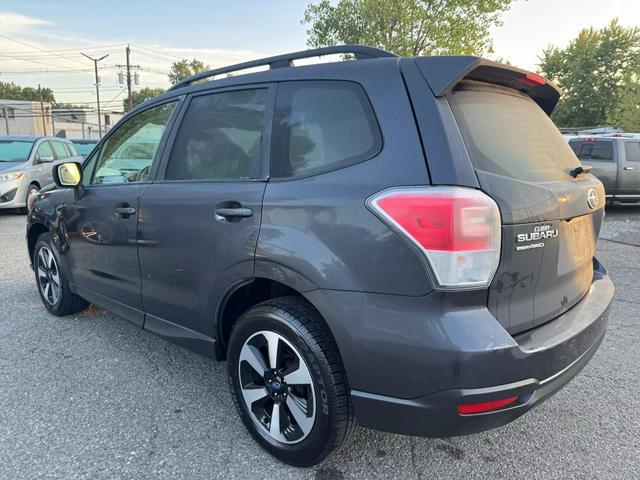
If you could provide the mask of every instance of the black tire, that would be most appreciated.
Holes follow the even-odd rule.
[[[228,377],[234,402],[243,422],[255,440],[278,460],[293,466],[306,467],[318,464],[334,451],[346,444],[354,429],[354,416],[346,376],[336,344],[328,328],[319,314],[310,304],[300,297],[282,297],[259,304],[245,312],[235,324],[230,337],[228,351]],[[243,346],[256,336],[265,331],[274,332],[291,344],[303,359],[313,380],[315,413],[312,426],[308,434],[298,443],[290,444],[276,441],[249,410],[243,396],[240,377],[240,356]]]
[[[20,213],[23,214],[27,214],[29,211],[29,199],[32,194],[37,194],[40,190],[40,188],[35,184],[30,184],[27,190],[25,197],[25,207],[20,208]]]
[[[37,240],[34,250],[33,264],[37,288],[44,305],[49,312],[57,316],[64,316],[76,313],[81,311],[88,307],[89,303],[85,300],[72,292],[69,286],[69,281],[62,266],[60,257],[54,244],[50,233],[47,232],[40,235]],[[55,273],[47,275],[50,279],[46,281],[42,278],[42,272],[39,268],[43,263],[46,264],[49,262],[42,262],[41,255],[47,260],[49,253],[53,255],[53,262],[49,264],[49,270]],[[51,281],[54,277],[58,279],[58,294],[54,296],[51,292],[52,285],[48,291],[44,285]]]

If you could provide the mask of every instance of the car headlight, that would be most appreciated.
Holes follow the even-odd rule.
[[[24,173],[25,172],[9,172],[11,173],[0,174],[0,182],[8,181],[17,180],[23,177]]]

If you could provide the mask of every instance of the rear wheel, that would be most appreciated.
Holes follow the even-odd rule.
[[[287,297],[269,301],[248,310],[237,322],[231,335],[228,352],[228,374],[232,393],[240,416],[253,437],[269,452],[283,462],[297,466],[311,466],[320,462],[333,451],[345,443],[353,429],[353,414],[342,364],[333,338],[317,311],[302,298]]]
[[[61,267],[61,260],[52,241],[51,234],[47,232],[39,236],[34,251],[33,265],[38,289],[44,305],[48,311],[57,316],[63,316],[79,312],[88,306],[88,302],[73,293],[70,289],[68,280],[64,271]]]

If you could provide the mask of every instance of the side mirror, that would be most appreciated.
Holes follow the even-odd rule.
[[[77,188],[82,183],[82,170],[80,162],[64,162],[53,167],[53,176],[56,186],[63,188]]]
[[[43,156],[38,158],[38,163],[51,163],[54,161],[54,157],[52,156]]]

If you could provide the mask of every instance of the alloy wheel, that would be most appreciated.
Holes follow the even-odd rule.
[[[37,263],[36,267],[37,271],[39,287],[43,297],[52,306],[57,304],[60,298],[61,290],[61,284],[59,270],[54,255],[48,247],[44,246],[38,251]]]
[[[246,340],[241,350],[238,364],[240,385],[244,402],[254,421],[264,433],[274,440],[286,444],[295,444],[306,438],[313,428],[316,412],[316,403],[314,386],[309,368],[297,349],[281,335],[272,331],[259,331]]]

